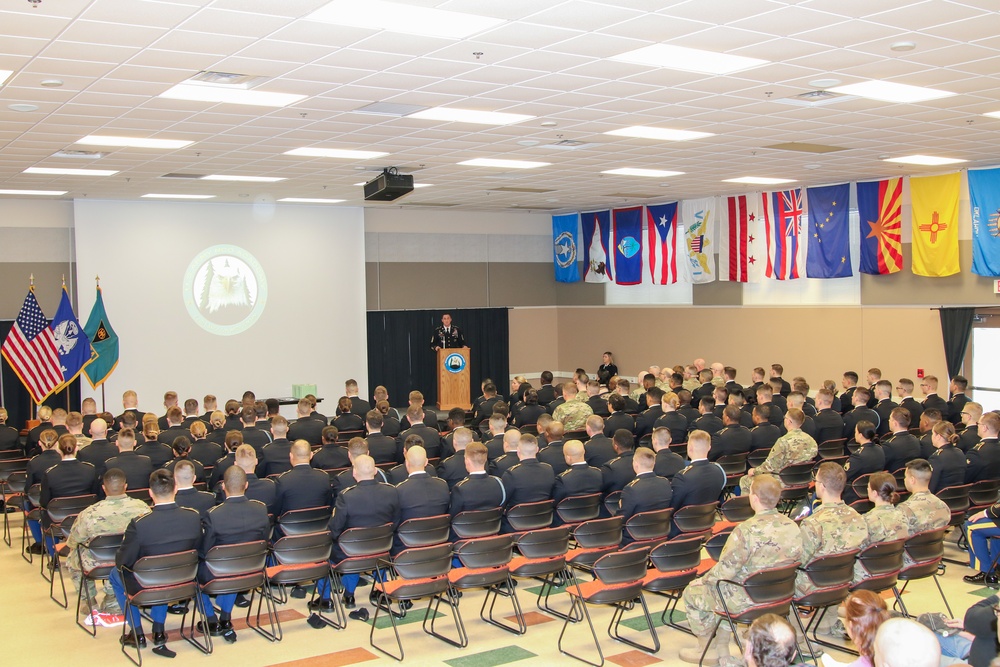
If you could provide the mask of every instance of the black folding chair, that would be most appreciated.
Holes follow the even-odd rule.
[[[556,513],[560,521],[564,524],[576,524],[598,518],[600,514],[601,493],[567,497],[559,502],[556,508]]]
[[[513,540],[510,534],[458,541],[454,545],[454,554],[463,566],[450,570],[448,577],[453,588],[459,591],[470,589],[486,588],[486,595],[480,610],[480,617],[483,621],[508,632],[519,635],[525,634],[527,627],[510,574],[509,566],[513,556]],[[509,598],[513,606],[516,626],[511,626],[496,618],[494,613],[496,602],[501,597]]]
[[[116,565],[115,561],[117,553],[121,546],[123,534],[96,535],[85,544],[77,544],[77,553],[81,566],[81,579],[78,591],[76,624],[95,638],[97,633],[97,622],[88,627],[80,621],[79,612],[84,600],[86,600],[87,612],[87,617],[93,619],[94,610],[89,592],[90,586],[99,581],[107,581],[112,570]],[[84,565],[84,553],[92,564],[88,567]]]
[[[202,592],[210,596],[244,593],[251,590],[250,604],[247,608],[246,624],[253,630],[270,641],[277,641],[280,635],[278,628],[280,622],[265,570],[268,553],[267,541],[260,540],[238,544],[214,546],[206,555],[204,562],[207,570],[213,578],[200,586]],[[262,607],[266,609],[270,630],[264,629],[260,622]],[[255,598],[257,602],[256,622],[250,622]],[[191,632],[195,630],[194,619],[192,615]]]
[[[274,563],[265,569],[267,584],[266,592],[271,595],[275,603],[284,603],[288,598],[284,594],[279,598],[274,598],[274,587],[284,590],[289,585],[313,584],[326,579],[332,588],[332,575],[329,561],[332,549],[332,535],[328,530],[315,533],[286,536],[279,539],[272,544],[271,551]],[[321,607],[316,612],[318,618],[330,627],[342,628],[347,624],[342,614],[335,622],[324,615]],[[277,622],[273,633],[275,641],[281,641],[283,635],[280,622]],[[263,630],[260,620],[261,607],[258,603],[256,625]]]
[[[666,597],[667,603],[661,615],[661,620],[664,624],[688,634],[692,634],[690,628],[681,625],[674,621],[674,615],[678,603],[686,586],[702,574],[699,569],[702,563],[701,554],[703,539],[700,535],[682,536],[660,544],[650,551],[649,559],[653,566],[646,574],[643,581],[643,591]]]

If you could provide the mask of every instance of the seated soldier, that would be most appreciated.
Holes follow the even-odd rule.
[[[885,469],[885,456],[882,448],[874,442],[876,431],[874,424],[867,421],[859,421],[855,427],[854,440],[859,444],[858,448],[850,454],[848,461],[844,465],[844,469],[847,476],[844,497],[846,503],[852,503],[860,499],[852,486],[852,482],[863,475],[875,473]]]
[[[664,427],[655,427],[652,435],[651,442],[652,448],[656,455],[656,459],[653,472],[658,476],[671,479],[687,465],[684,458],[670,449],[671,441],[670,429]]]
[[[788,432],[776,441],[767,458],[758,468],[749,468],[747,475],[740,479],[740,487],[743,492],[748,491],[753,476],[760,473],[772,473],[776,474],[789,465],[810,461],[816,457],[818,449],[815,440],[803,432],[800,427],[804,419],[804,414],[801,410],[793,408],[785,415],[784,422]]]
[[[599,493],[601,492],[602,478],[600,470],[591,466],[586,462],[584,445],[578,440],[568,440],[562,448],[565,461],[565,470],[556,476],[554,484],[553,499],[557,504],[566,498]]]
[[[771,407],[766,405],[755,405],[751,410],[752,420],[754,425],[751,429],[751,452],[760,449],[768,449],[772,448],[779,438],[783,435],[781,429],[770,422]]]
[[[672,487],[669,480],[654,474],[655,454],[650,448],[640,447],[635,450],[632,460],[635,477],[622,491],[621,506],[621,516],[624,523],[637,514],[671,508]],[[634,539],[627,529],[623,531],[622,546],[631,543]]]
[[[713,438],[703,431],[694,431],[688,436],[687,453],[691,463],[675,475],[671,480],[673,491],[671,506],[675,512],[687,506],[708,504],[718,500],[726,483],[726,472],[717,464],[707,459]],[[680,530],[674,522],[671,529],[671,537],[680,534]]]
[[[528,435],[522,435],[517,450],[519,462],[503,473],[502,480],[507,496],[506,505],[508,509],[522,504],[552,499],[555,476],[551,466],[537,460],[538,446],[534,438]],[[501,532],[506,533],[514,532],[514,529],[508,521],[505,514]]]
[[[723,428],[711,435],[712,444],[708,454],[708,460],[716,461],[723,456],[750,452],[753,444],[753,435],[750,430],[741,425],[741,416],[744,412],[735,405],[730,404],[724,408],[722,416]]]
[[[890,433],[880,439],[880,443],[885,457],[885,470],[892,472],[904,467],[909,461],[921,457],[921,444],[915,436],[908,432],[910,413],[904,408],[896,408],[890,414],[889,423]]]
[[[932,431],[932,440],[935,450],[928,460],[932,467],[932,476],[929,486],[930,492],[936,494],[944,488],[963,485],[966,479],[967,462],[966,455],[957,445],[959,436],[955,432],[954,426],[948,420],[936,423]]]
[[[485,445],[472,442],[464,450],[465,465],[469,475],[452,488],[450,507],[450,514],[454,517],[461,512],[490,509],[504,506],[506,502],[506,491],[500,478],[486,474],[487,456]]]
[[[904,480],[906,489],[911,493],[910,497],[898,505],[906,520],[909,536],[925,531],[945,528],[950,523],[951,513],[947,504],[929,491],[929,484],[932,473],[931,465],[925,459],[914,459],[906,464]],[[904,565],[914,564],[907,553],[904,557]]]

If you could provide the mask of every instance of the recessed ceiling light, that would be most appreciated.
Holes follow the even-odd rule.
[[[13,70],[0,70],[0,86],[13,74]]]
[[[938,166],[966,162],[966,160],[924,155],[912,155],[886,159],[887,162],[921,165],[926,166]]]
[[[501,159],[479,158],[464,161],[458,163],[458,165],[502,168],[523,169],[529,169],[548,166],[552,163],[542,162]]]
[[[998,112],[990,112],[982,114],[982,115],[993,118],[1000,118],[1000,111],[996,111]]]
[[[897,83],[874,80],[834,87],[829,89],[833,92],[886,102],[899,103],[914,103],[944,98],[956,95],[954,93],[942,90]]]
[[[521,146],[530,147],[535,146],[539,144],[540,142],[536,140],[521,140],[516,143]]]
[[[724,179],[723,182],[749,184],[768,185],[772,185],[795,182],[795,179],[787,179],[763,177],[757,177],[749,176],[747,177],[743,177],[731,179]]]
[[[807,82],[811,88],[818,89],[824,89],[833,87],[841,84],[841,80],[833,78],[822,78]]]
[[[604,133],[608,135],[652,139],[666,141],[684,141],[714,136],[712,133],[664,128],[641,126],[633,126],[611,131]]]
[[[14,195],[37,196],[56,196],[65,195],[68,191],[42,190],[5,189],[0,189],[0,195]]]
[[[684,174],[684,172],[638,168],[617,168],[617,169],[602,171],[602,174],[647,177],[667,177]]]
[[[676,70],[712,74],[726,74],[746,70],[770,63],[766,60],[732,55],[703,50],[664,44],[656,44],[613,56],[611,60],[656,67],[662,67]]]
[[[394,32],[452,39],[462,39],[506,22],[501,19],[385,1],[381,0],[366,0],[362,3],[355,0],[335,0],[306,16],[304,20]]]
[[[199,84],[181,83],[160,94],[161,98],[204,102],[240,104],[254,106],[277,107],[284,107],[306,99],[305,95],[261,91]]]
[[[88,135],[74,143],[85,145],[141,148],[166,149],[179,149],[191,145],[194,141],[184,140],[175,140],[117,136]]]
[[[916,48],[916,43],[911,41],[899,41],[890,45],[890,50],[898,52],[903,52],[912,50]]]
[[[31,112],[38,111],[39,107],[33,104],[20,103],[8,104],[8,107],[10,110],[18,112]]]
[[[464,109],[444,107],[436,107],[415,113],[406,117],[410,118],[450,122],[459,122],[490,125],[509,125],[519,123],[534,118],[534,116],[519,114]]]
[[[219,181],[257,182],[277,182],[285,180],[287,178],[279,177],[245,176],[235,175],[227,175],[214,174],[202,176],[200,180]]]
[[[110,176],[119,173],[117,170],[78,169],[66,168],[53,168],[31,167],[24,170],[23,173],[32,174],[59,175],[96,176]]]
[[[59,79],[45,79],[40,82],[40,86],[52,88],[60,87],[64,85],[63,81]]]
[[[347,200],[339,199],[309,198],[301,198],[290,197],[286,198],[277,199],[278,202],[299,203],[311,203],[328,204],[341,203]]]
[[[820,169],[822,165],[818,164],[804,164],[803,168],[811,170]]]
[[[553,121],[545,121],[540,124],[540,126],[545,127],[555,127],[559,124]]]
[[[389,155],[389,153],[372,151],[340,149],[316,148],[300,148],[287,151],[283,154],[288,155],[307,157],[322,157],[346,159],[371,159]]]
[[[199,200],[215,198],[215,195],[193,194],[180,194],[158,193],[148,193],[141,196],[144,198],[171,199],[194,200]]]

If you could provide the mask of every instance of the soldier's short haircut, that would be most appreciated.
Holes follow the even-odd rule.
[[[829,461],[820,464],[816,474],[816,482],[822,482],[828,491],[835,493],[839,496],[843,491],[846,484],[846,473],[842,465]]]
[[[727,380],[735,380],[737,373],[737,368],[730,366],[725,366],[723,370],[723,374]]]
[[[634,452],[633,459],[642,471],[648,471],[652,470],[655,464],[655,460],[656,456],[652,449],[645,447],[637,447]]]
[[[267,414],[274,416],[279,414],[280,404],[277,399],[273,398],[269,398],[265,400],[265,404],[267,412]]]
[[[783,371],[783,367],[781,364],[775,363],[771,365],[771,370],[775,372],[778,376],[782,375]]]
[[[424,446],[424,441],[422,437],[415,434],[410,434],[404,441],[404,452],[408,450],[411,446]]]
[[[810,385],[806,381],[802,380],[795,380],[792,384],[793,391],[801,392],[803,396],[807,396],[810,389]]]
[[[287,434],[289,424],[286,418],[280,415],[273,416],[270,421],[272,431],[283,435]]]
[[[843,374],[844,378],[849,380],[854,383],[858,383],[859,376],[857,372],[852,371],[848,371]]]
[[[416,402],[422,404],[424,400],[424,396],[419,390],[414,390],[409,393],[408,398],[408,402],[412,403]]]
[[[196,477],[196,469],[193,463],[186,459],[180,459],[174,466],[174,470],[173,470],[176,481],[186,483],[193,483]]]
[[[407,409],[406,417],[412,426],[422,422],[423,414],[422,408],[417,404],[413,404]]]
[[[256,422],[257,414],[255,408],[250,406],[245,406],[240,413],[240,417],[243,424],[252,424]]]
[[[495,415],[500,414],[506,419],[510,412],[510,407],[504,402],[500,399],[493,407],[492,414]]]
[[[497,389],[496,385],[490,382],[483,385],[483,394],[489,396],[493,396],[497,394]]]
[[[521,434],[517,437],[517,443],[526,442],[533,442],[537,446],[538,441],[537,437],[529,433],[525,433]],[[505,433],[504,438],[505,447],[508,442],[507,437],[518,432],[512,430]]]
[[[932,468],[930,464],[926,459],[920,458],[909,461],[904,468],[916,479],[924,483],[928,483],[932,475]]]
[[[927,423],[932,424],[942,420],[943,416],[940,410],[933,408],[931,408],[923,411],[922,416],[926,419]]]
[[[311,403],[307,398],[303,398],[298,401],[296,406],[296,410],[298,415],[303,416],[308,415],[311,410]],[[229,412],[229,405],[227,401],[227,410],[225,411]]]
[[[247,474],[241,467],[234,465],[226,469],[223,478],[223,483],[227,494],[232,495],[242,494],[245,490],[247,483]]]
[[[968,380],[963,376],[959,375],[954,375],[951,380],[959,391],[964,392],[967,388],[968,384]]]
[[[208,407],[214,407],[217,403],[217,396],[210,394],[206,394],[203,398],[203,403],[207,411]]]
[[[699,380],[703,382],[710,382],[713,375],[712,371],[708,368],[703,368],[698,374]]]
[[[728,404],[723,410],[723,415],[726,419],[735,424],[740,424],[742,411],[741,408],[733,404]]]
[[[453,445],[456,450],[464,449],[474,441],[473,433],[471,429],[470,429],[463,426],[455,429],[452,438]]]
[[[251,445],[243,444],[236,449],[235,456],[235,462],[239,465],[250,464],[255,461],[257,456],[256,451]]]
[[[786,399],[786,406],[790,408],[792,407],[801,408],[805,402],[805,397],[803,393],[796,391],[791,391]]]
[[[984,428],[989,430],[992,432],[996,432],[1000,431],[1000,415],[993,412],[989,412],[982,415],[979,422]]]
[[[546,370],[542,372],[540,376],[540,380],[542,384],[551,384],[553,380],[553,375],[551,371]]]
[[[828,389],[823,388],[817,391],[816,400],[817,402],[821,402],[825,405],[832,404],[834,397],[834,393]]]
[[[864,387],[859,387],[854,391],[854,396],[864,400],[866,403],[871,397],[871,393],[869,389]]]
[[[753,415],[763,420],[764,422],[769,421],[771,409],[770,405],[756,405],[753,409]]]
[[[335,426],[329,425],[323,428],[321,432],[321,438],[324,443],[327,444],[336,442],[340,430]]]
[[[763,397],[772,396],[774,392],[770,382],[759,385],[756,391],[756,394],[758,397],[765,396]]]
[[[460,407],[455,407],[448,411],[448,419],[458,426],[465,425],[466,413],[464,409]]]
[[[654,399],[654,405],[659,404],[662,400],[665,393],[661,388],[654,386],[648,390],[647,395]]]
[[[464,457],[478,466],[485,466],[488,456],[488,450],[486,446],[480,443],[475,442],[471,442],[465,449]]]
[[[184,412],[187,414],[197,414],[199,407],[198,399],[190,398],[185,400],[184,405]]]
[[[366,423],[369,428],[380,431],[384,424],[384,417],[382,413],[377,410],[371,410],[366,413]]]
[[[715,399],[710,397],[706,396],[701,398],[699,402],[699,407],[709,412],[713,410],[715,403]]]
[[[499,430],[503,428],[506,424],[506,419],[505,415],[493,413],[489,418],[488,423],[490,428]]]
[[[150,474],[149,481],[149,487],[151,495],[158,497],[162,497],[169,496],[174,490],[174,479],[173,475],[170,471],[163,469],[157,469]]]
[[[268,412],[267,405],[264,401],[260,400],[256,400],[253,407],[255,412],[256,420],[263,420],[267,416]]]
[[[356,380],[352,379],[348,379],[345,383],[345,389],[352,391],[358,391],[358,384]]]
[[[762,473],[753,475],[751,483],[750,493],[756,496],[765,509],[774,509],[779,501],[782,489],[782,484],[778,477],[770,474]]]
[[[244,442],[242,433],[237,430],[231,430],[226,433],[225,440],[226,447],[230,451],[234,451]]]
[[[805,418],[804,412],[798,408],[790,408],[785,415],[796,428],[800,428],[804,422]]]
[[[670,373],[670,382],[673,383],[673,386],[678,387],[684,384],[684,373]]]
[[[81,413],[74,411],[67,414],[66,421],[66,426],[75,428],[82,426],[83,422],[83,417]]]
[[[652,432],[651,437],[651,441],[655,448],[656,447],[662,448],[671,444],[671,437],[669,428],[660,426],[662,427],[655,427]]]
[[[540,432],[545,429],[548,425],[553,419],[552,415],[548,413],[544,413],[540,415],[537,421],[537,430]]]
[[[887,380],[880,380],[875,383],[875,388],[877,392],[883,392],[887,395],[891,395],[892,389],[892,383]]]
[[[588,415],[585,425],[587,429],[595,431],[595,433],[599,433],[603,431],[604,423],[604,418],[597,414]]]
[[[347,446],[349,456],[352,458],[356,458],[358,456],[368,454],[369,450],[367,442],[363,438],[355,437],[350,439]]]
[[[741,408],[746,404],[746,398],[742,393],[738,392],[734,392],[729,395],[727,401],[731,404]]]
[[[562,389],[563,393],[567,394],[571,396],[576,396],[579,391],[577,386],[573,383],[568,382],[563,384]]]
[[[748,647],[755,663],[759,667],[784,667],[791,664],[795,656],[797,648],[795,631],[788,620],[776,614],[768,613],[756,618],[751,625],[747,635]]]
[[[123,428],[118,435],[117,442],[119,449],[130,450],[134,447],[135,439],[135,434],[133,429],[129,428]]]
[[[627,429],[622,428],[615,431],[613,435],[613,442],[622,452],[631,451],[634,447],[634,435]]]
[[[717,386],[713,391],[713,397],[716,402],[724,402],[726,399],[729,393],[728,389],[724,386]]]
[[[290,457],[299,463],[307,462],[310,458],[311,454],[311,447],[309,442],[305,440],[299,439],[293,443],[290,449]]]
[[[710,448],[711,444],[711,436],[707,431],[696,429],[690,432],[688,436],[688,444],[694,444],[699,447]]]
[[[608,398],[609,407],[613,412],[617,412],[623,410],[625,406],[625,397],[616,393],[612,393]]]
[[[117,496],[125,492],[127,479],[124,472],[118,468],[111,468],[106,470],[102,478],[102,483],[108,496]]]

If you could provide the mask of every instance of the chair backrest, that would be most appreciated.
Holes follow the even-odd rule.
[[[578,524],[573,529],[574,539],[581,548],[601,548],[621,544],[623,529],[622,516],[600,519],[595,519]]]
[[[458,537],[465,539],[475,538],[496,535],[501,529],[502,508],[496,508],[461,512],[452,518],[451,525],[452,529]]]
[[[567,526],[527,531],[515,537],[518,550],[522,555],[528,558],[551,558],[565,555],[568,545],[570,532]]]
[[[527,424],[519,428],[519,431],[523,434],[538,435],[538,429],[537,424]]]
[[[672,511],[671,507],[665,509],[648,511],[635,514],[626,521],[624,528],[633,540],[638,541],[654,540],[666,538],[670,531]]]
[[[858,553],[856,559],[864,568],[867,572],[873,575],[878,575],[897,572],[901,569],[903,562],[904,540],[896,540],[876,543],[869,546]]]
[[[853,480],[851,484],[852,489],[859,498],[868,498],[868,483],[873,473],[867,473],[861,475]]]
[[[748,452],[724,455],[716,459],[716,463],[722,467],[728,478],[732,476],[742,475],[746,473],[749,454]]]
[[[556,511],[561,521],[565,523],[577,523],[594,519],[600,515],[601,493],[567,497],[558,503]]]
[[[986,506],[994,504],[1000,500],[1000,479],[986,479],[973,483],[969,491],[969,499],[971,504],[977,506]]]
[[[216,577],[238,576],[262,571],[265,565],[268,549],[267,542],[262,540],[245,543],[215,546],[206,554],[205,563],[208,570]]]
[[[123,534],[119,533],[115,534],[99,535],[92,538],[85,544],[79,545],[79,548],[89,550],[90,558],[93,562],[100,564],[114,565],[117,553],[121,546],[123,538]]]
[[[454,544],[454,555],[458,557],[464,567],[469,568],[492,568],[501,567],[509,563],[513,555],[513,537],[509,535],[493,536],[459,541]]]
[[[409,548],[428,547],[449,541],[451,517],[446,514],[428,517],[410,519],[401,523],[397,529],[397,535],[402,543]]]
[[[7,493],[24,493],[25,487],[27,480],[27,475],[25,471],[14,471],[9,475],[5,481],[5,488]]]
[[[847,438],[838,438],[824,441],[818,445],[818,457],[825,460],[826,459],[839,458],[845,455],[845,447],[847,442]]]
[[[731,527],[711,535],[705,542],[704,546],[710,558],[717,561],[721,558],[721,554],[725,545],[733,531]]]
[[[46,510],[50,519],[54,523],[61,523],[66,517],[75,515],[97,502],[97,496],[93,494],[87,494],[76,496],[55,498],[49,501]]]
[[[23,459],[23,454],[20,450],[16,449],[12,450],[0,450],[0,462],[6,461],[8,460]],[[24,459],[26,461],[28,459]]]
[[[127,489],[125,494],[132,498],[140,500],[148,504],[152,504],[152,497],[148,488],[140,488],[138,489]]]
[[[272,546],[272,552],[277,562],[282,565],[297,565],[329,561],[332,548],[332,534],[327,530],[314,533],[285,536],[276,541]]]
[[[393,566],[398,575],[404,579],[419,579],[436,578],[444,576],[452,569],[452,544],[443,544],[434,546],[406,549],[393,558]]]
[[[392,523],[387,523],[373,527],[365,527],[351,528],[343,531],[337,541],[339,547],[347,557],[358,557],[373,556],[391,551],[394,531]]]
[[[854,509],[860,514],[864,514],[868,512],[874,508],[874,503],[867,498],[862,498],[849,504]]]
[[[726,520],[733,522],[741,522],[752,517],[755,513],[750,505],[749,496],[746,495],[742,496],[734,496],[726,500],[722,505],[720,509]]]
[[[743,586],[752,601],[756,604],[766,604],[792,598],[795,591],[795,581],[799,564],[793,563],[786,565],[760,570],[749,576],[745,581]]]
[[[593,572],[597,579],[606,584],[611,585],[641,582],[647,571],[647,563],[649,551],[645,549],[636,549],[607,554],[598,559],[594,565]]]
[[[621,508],[620,508],[622,492],[620,491],[614,491],[610,493],[605,497],[604,502],[605,508],[609,515],[614,516],[620,514]]]
[[[698,567],[701,561],[702,538],[698,536],[681,536],[672,540],[661,543],[652,549],[649,553],[649,558],[655,568],[662,572],[668,572],[692,569]]]
[[[906,553],[914,562],[921,563],[940,559],[944,553],[944,536],[947,529],[941,528],[916,533],[905,540],[903,548]]]
[[[25,458],[15,458],[17,459],[0,460],[0,484],[5,484],[10,475],[16,472],[22,472],[26,471],[29,460]]]
[[[946,503],[953,514],[959,512],[963,513],[970,508],[970,494],[973,484],[965,484],[961,485],[950,486],[939,490],[935,495],[940,499]]]
[[[319,532],[327,528],[332,513],[330,507],[314,507],[288,511],[280,515],[276,520],[285,535],[312,533]]]
[[[698,532],[708,530],[714,525],[715,519],[715,514],[719,506],[718,501],[700,505],[691,505],[680,508],[673,516],[674,523],[680,531],[687,533],[690,532]]]
[[[339,431],[335,442],[348,442],[354,437],[364,437],[365,433],[364,430],[355,430],[351,431]]]
[[[585,429],[577,429],[579,430],[566,431],[564,434],[564,442],[571,440],[577,440],[584,443],[591,438]]]
[[[668,449],[672,452],[686,458],[687,454],[687,441],[684,442],[672,443],[668,445]]]
[[[36,483],[30,486],[27,490],[27,496],[29,500],[34,507],[40,507],[41,489],[41,485]]]
[[[549,500],[540,501],[520,504],[508,509],[506,514],[507,520],[516,531],[537,530],[551,526],[553,517],[553,501]]]
[[[799,463],[791,464],[782,469],[778,473],[782,483],[785,488],[807,486],[812,480],[813,461],[808,461]]]
[[[155,588],[179,585],[194,580],[197,574],[199,559],[198,553],[195,549],[182,552],[163,555],[142,557],[130,568],[137,582],[141,588]]]
[[[850,584],[853,578],[855,560],[860,550],[855,549],[845,552],[823,556],[814,559],[800,568],[817,587],[823,588]]]
[[[770,452],[771,448],[759,448],[750,452],[748,456],[748,466],[753,467],[759,467],[767,458]]]

